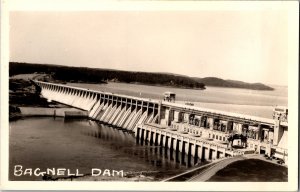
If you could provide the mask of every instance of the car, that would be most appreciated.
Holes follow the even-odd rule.
[[[278,165],[279,163],[280,165],[285,163],[284,160],[281,159],[277,161]]]

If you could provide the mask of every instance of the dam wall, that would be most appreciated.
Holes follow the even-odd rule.
[[[83,110],[88,112],[88,117],[95,120],[118,127],[134,131],[138,124],[149,123],[153,123],[157,122],[158,116],[159,102],[149,99],[134,97],[127,96],[105,92],[98,91],[86,89],[59,84],[37,81],[32,81],[41,88],[41,95],[49,101],[54,101],[70,106]]]

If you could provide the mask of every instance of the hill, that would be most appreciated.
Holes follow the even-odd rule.
[[[11,76],[21,74],[38,73],[42,73],[51,74],[52,78],[59,81],[68,82],[91,83],[104,83],[108,81],[112,81],[128,83],[139,83],[149,85],[153,85],[168,86],[181,88],[204,89],[206,84],[200,83],[189,77],[172,74],[160,73],[136,72],[116,70],[81,67],[72,67],[56,65],[42,64],[34,64],[24,63],[10,62],[9,67],[9,75]]]
[[[240,88],[256,90],[273,90],[275,89],[271,87],[263,84],[261,83],[247,83],[242,81],[230,80],[225,80],[220,78],[212,77],[201,78],[193,77],[194,80],[200,83],[202,83],[208,86],[225,87],[236,88]]]
[[[110,69],[91,68],[83,67],[71,67],[58,65],[42,64],[19,63],[15,62],[10,62],[9,67],[9,75],[11,76],[21,74],[38,73],[42,73],[51,74],[52,78],[57,81],[66,82],[93,83],[106,83],[107,81],[111,81],[129,83],[139,83],[149,85],[168,86],[182,88],[205,89],[205,85],[210,86],[224,87],[233,88],[240,88],[256,90],[275,90],[271,87],[260,83],[248,83],[240,81],[232,80],[225,80],[220,78],[212,77],[199,78],[197,77],[191,77],[183,75],[170,73],[154,72],[142,72],[126,71]]]

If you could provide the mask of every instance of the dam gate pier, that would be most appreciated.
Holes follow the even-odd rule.
[[[226,144],[217,143],[215,142],[206,140],[198,137],[194,137],[190,135],[185,134],[176,132],[176,130],[167,128],[163,126],[152,124],[145,124],[143,125],[139,125],[135,133],[136,138],[138,143],[141,142],[147,142],[151,145],[160,146],[188,155],[188,157],[192,157],[196,159],[198,158],[203,161],[213,160],[225,157],[231,157],[240,155],[244,155],[242,151],[228,149]]]

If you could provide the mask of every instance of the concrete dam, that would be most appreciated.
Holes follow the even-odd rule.
[[[146,143],[151,145],[160,146],[177,151],[192,158],[204,160],[213,160],[226,157],[238,156],[249,153],[261,153],[281,159],[287,163],[288,159],[287,142],[288,127],[287,114],[284,109],[274,110],[273,119],[269,119],[240,114],[214,110],[183,104],[175,103],[175,99],[157,100],[92,90],[65,85],[39,81],[33,81],[40,89],[40,95],[49,100],[77,108],[86,111],[90,119],[98,121],[120,128],[126,129],[134,132],[138,143]]]
[[[138,124],[151,123],[157,122],[158,114],[158,103],[150,100],[150,99],[137,98],[133,97],[118,95],[112,93],[108,93],[96,91],[63,85],[56,84],[36,81],[34,81],[37,85],[41,87],[41,95],[49,100],[54,101],[74,107],[83,110],[88,111],[88,116],[92,119],[105,123],[118,127],[133,131],[135,130]]]

